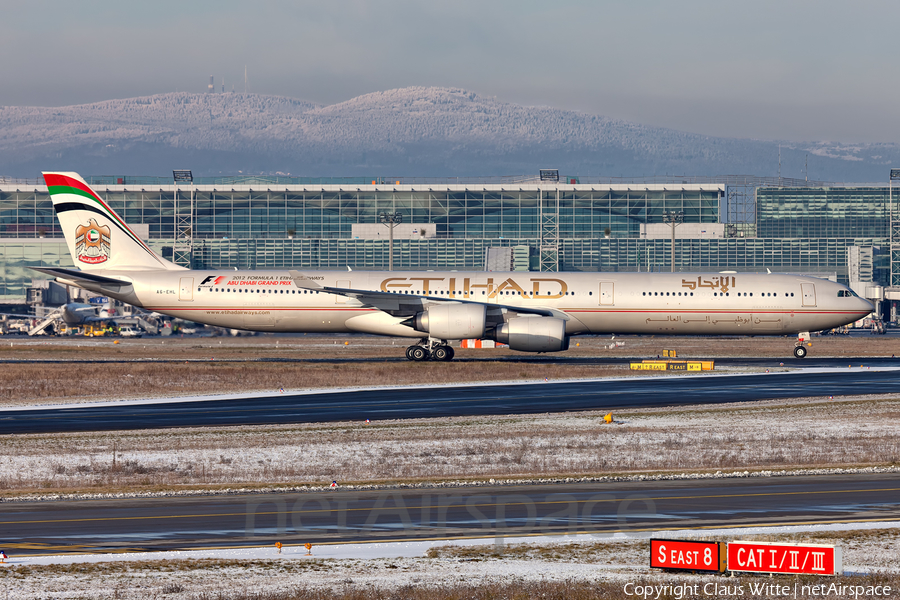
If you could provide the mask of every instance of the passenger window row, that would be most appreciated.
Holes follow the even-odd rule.
[[[259,293],[318,294],[320,291],[307,290],[261,289],[229,288],[213,288],[212,292],[247,293],[254,292]],[[642,296],[694,297],[694,292],[642,292]],[[845,290],[838,290],[837,297],[851,297],[852,293]],[[421,294],[421,291],[395,291],[391,293],[406,294]],[[714,297],[724,296],[729,297],[731,292],[713,292]],[[760,294],[761,297],[777,297],[778,293],[765,292]],[[735,296],[753,297],[754,293],[738,292]],[[440,290],[431,294],[450,295],[449,291]],[[499,295],[519,295],[515,292],[499,292]],[[794,297],[794,292],[784,293],[784,297]],[[455,291],[456,295],[462,296],[465,292]],[[572,291],[564,294],[574,296],[576,292]],[[482,290],[480,295],[485,295],[486,291]],[[526,292],[525,296],[536,294]],[[202,292],[202,288],[197,288],[198,292]],[[589,296],[593,296],[592,292],[588,292]],[[551,296],[551,291],[546,293]],[[470,296],[475,294],[470,292]]]
[[[305,294],[319,293],[318,291],[308,290],[261,289],[259,288],[254,289],[242,288],[212,288],[211,291],[218,293],[222,292],[233,293],[249,293],[254,292],[258,293]],[[393,291],[392,289],[391,293],[402,294],[422,294],[421,290],[407,291]],[[450,291],[439,290],[430,292],[431,295],[451,295]],[[497,295],[519,295],[519,293],[514,291],[500,291]],[[538,294],[525,292],[524,296],[539,296]],[[456,291],[455,295],[460,296],[464,295],[464,291]],[[572,291],[563,294],[574,296],[576,293]],[[203,289],[198,287],[197,291],[202,293]],[[469,295],[476,295],[476,291],[472,291]],[[553,293],[548,291],[547,294],[549,297]],[[481,295],[487,294],[483,289]],[[592,297],[592,291],[587,294]]]
[[[694,296],[694,292],[643,292],[642,296],[676,296],[681,297]],[[730,297],[730,292],[713,292],[714,297]],[[777,297],[779,293],[764,292],[766,293],[760,293],[760,297]],[[739,297],[743,296],[744,297],[753,297],[754,293],[739,292],[735,295]],[[794,297],[794,292],[788,293],[784,293],[784,297]],[[839,297],[841,294],[839,291]]]
[[[318,291],[310,290],[295,290],[273,289],[263,289],[255,288],[257,289],[235,288],[212,288],[213,292],[243,293],[245,292],[249,293],[253,292],[260,293],[303,294],[318,294]],[[197,288],[198,292],[202,291],[202,288]]]

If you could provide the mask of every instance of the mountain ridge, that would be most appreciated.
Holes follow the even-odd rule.
[[[175,92],[62,107],[0,107],[0,176],[33,177],[41,170],[60,169],[90,173],[169,174],[173,168],[191,167],[199,174],[280,172],[306,176],[347,176],[379,173],[411,176],[504,175],[530,173],[547,166],[583,176],[645,176],[671,174],[710,175],[733,173],[776,175],[780,145],[782,175],[803,179],[806,156],[811,160],[809,179],[833,181],[886,181],[889,167],[900,159],[899,144],[842,144],[826,142],[791,143],[768,140],[717,137],[645,125],[599,115],[542,106],[523,106],[455,87],[411,87],[369,93],[327,106],[289,97],[256,94]]]

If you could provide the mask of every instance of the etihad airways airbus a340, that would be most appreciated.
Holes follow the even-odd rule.
[[[61,281],[152,311],[209,325],[256,331],[285,332],[355,332],[417,339],[405,352],[409,360],[452,360],[454,352],[449,342],[462,339],[492,339],[524,352],[554,352],[568,349],[570,336],[585,334],[728,335],[798,335],[794,357],[806,357],[809,332],[837,327],[860,319],[873,311],[873,305],[845,286],[817,278],[778,274],[713,273],[687,274],[555,272],[364,272],[288,270],[257,271],[189,270],[165,260],[152,251],[78,174],[48,172],[43,175],[77,269],[37,268]]]

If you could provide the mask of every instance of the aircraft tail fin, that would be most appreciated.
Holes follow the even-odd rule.
[[[180,270],[185,269],[160,257],[130,229],[123,219],[102,200],[78,174],[73,172],[45,172],[43,175],[57,215],[75,265],[83,271],[94,271],[115,269],[128,270]]]

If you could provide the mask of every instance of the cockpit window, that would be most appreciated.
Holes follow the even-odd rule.
[[[849,289],[844,289],[846,290],[839,290],[837,294],[838,297],[858,297],[856,293]]]

